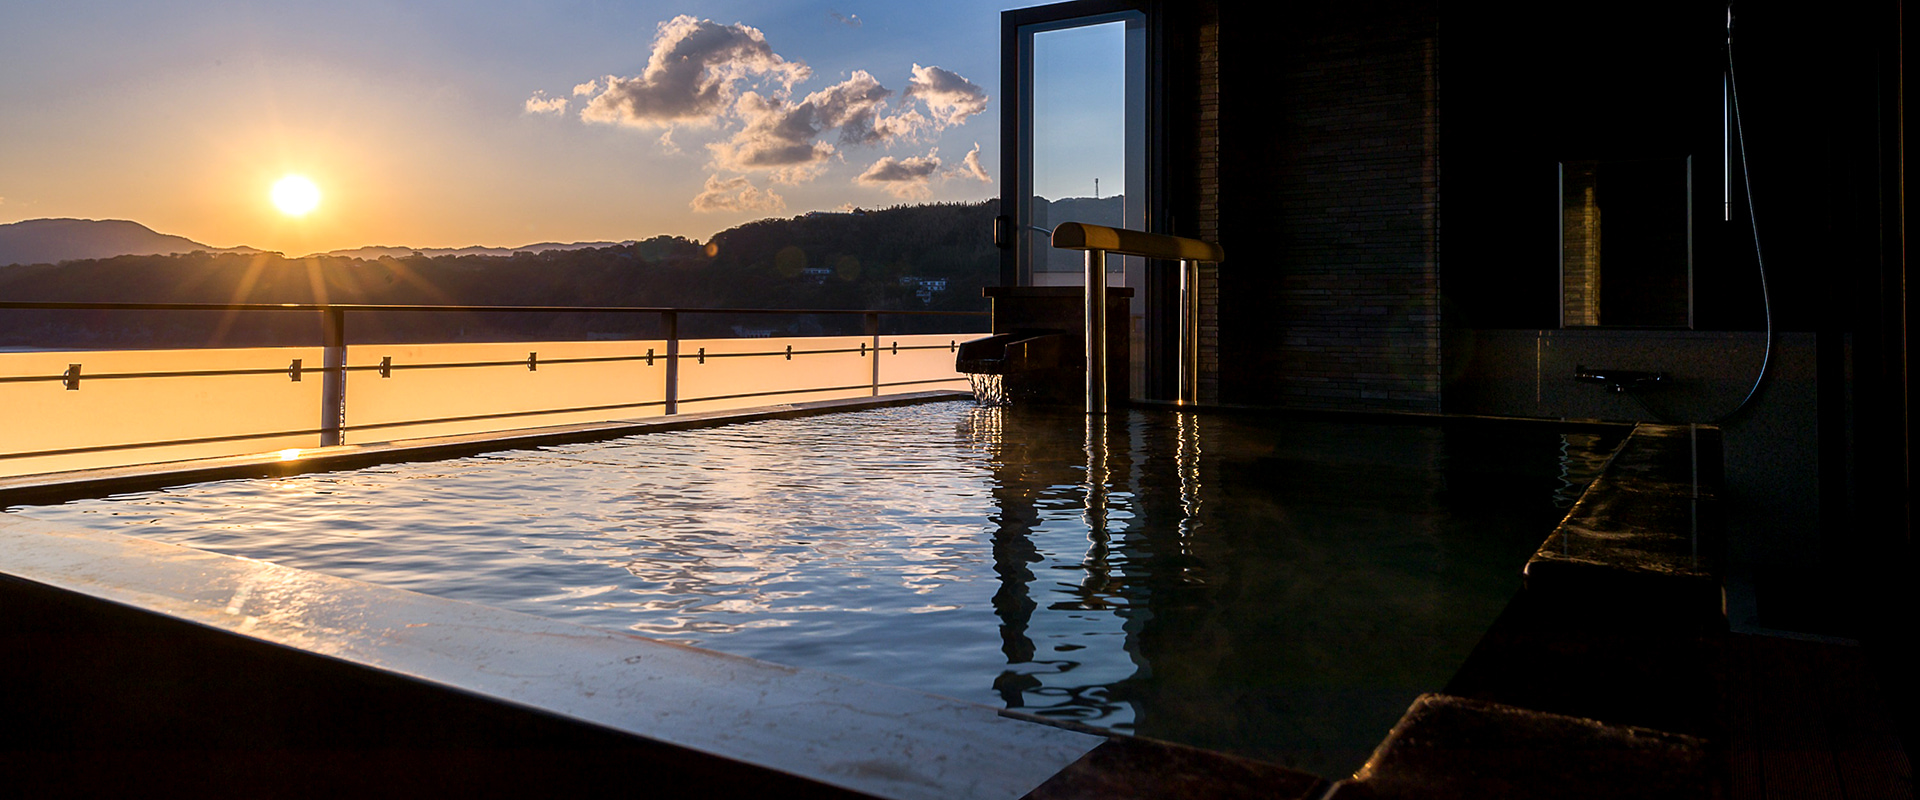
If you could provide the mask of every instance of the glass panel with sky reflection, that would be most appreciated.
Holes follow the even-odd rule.
[[[1128,211],[1126,23],[1109,23],[1035,33],[1032,45],[1032,197],[1027,224],[1048,230],[1063,222],[1074,221],[1130,228]],[[1029,237],[1031,268],[1035,285],[1078,285],[1082,282],[1083,260],[1080,252],[1053,250],[1044,236]],[[1121,264],[1117,258],[1108,267],[1116,272]]]

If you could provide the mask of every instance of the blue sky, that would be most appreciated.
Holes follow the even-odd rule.
[[[77,2],[0,6],[0,223],[45,217],[126,218],[217,246],[250,245],[294,254],[375,244],[428,247],[639,238],[665,233],[699,239],[747,220],[853,206],[982,199],[998,194],[999,10],[1024,3],[596,2]],[[324,193],[319,210],[298,219],[279,212],[266,199],[271,183],[292,172],[309,176]],[[686,56],[649,69],[659,48]]]

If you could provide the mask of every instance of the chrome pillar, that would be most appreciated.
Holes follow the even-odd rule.
[[[1086,409],[1087,414],[1105,414],[1107,410],[1107,343],[1105,250],[1088,249],[1086,253],[1085,283]]]
[[[662,312],[662,327],[666,348],[664,396],[664,414],[669,415],[678,414],[679,353],[680,347],[676,311]]]
[[[320,447],[343,445],[343,432],[346,407],[346,350],[344,332],[344,309],[326,308],[323,312],[323,372],[320,420]]]
[[[1198,401],[1200,330],[1200,284],[1199,261],[1180,260],[1179,309],[1179,389],[1178,402],[1182,405],[1195,405]]]
[[[870,365],[871,388],[869,396],[878,396],[880,383],[880,355],[879,319],[878,314],[870,312],[864,315],[864,333],[869,337],[873,355],[873,359]]]

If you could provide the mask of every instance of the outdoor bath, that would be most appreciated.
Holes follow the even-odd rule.
[[[222,481],[57,505],[13,508],[12,515],[70,528],[99,529],[922,691],[1051,718],[1253,757],[1328,776],[1356,769],[1415,696],[1443,686],[1519,586],[1521,566],[1624,434],[1603,426],[1126,409],[1098,418],[1068,410],[949,401],[650,433],[626,438],[270,478]]]

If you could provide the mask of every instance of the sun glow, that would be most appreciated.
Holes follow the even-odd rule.
[[[321,198],[320,190],[312,181],[302,175],[287,175],[274,184],[271,191],[271,198],[274,205],[284,214],[297,217],[306,215],[317,207]]]

